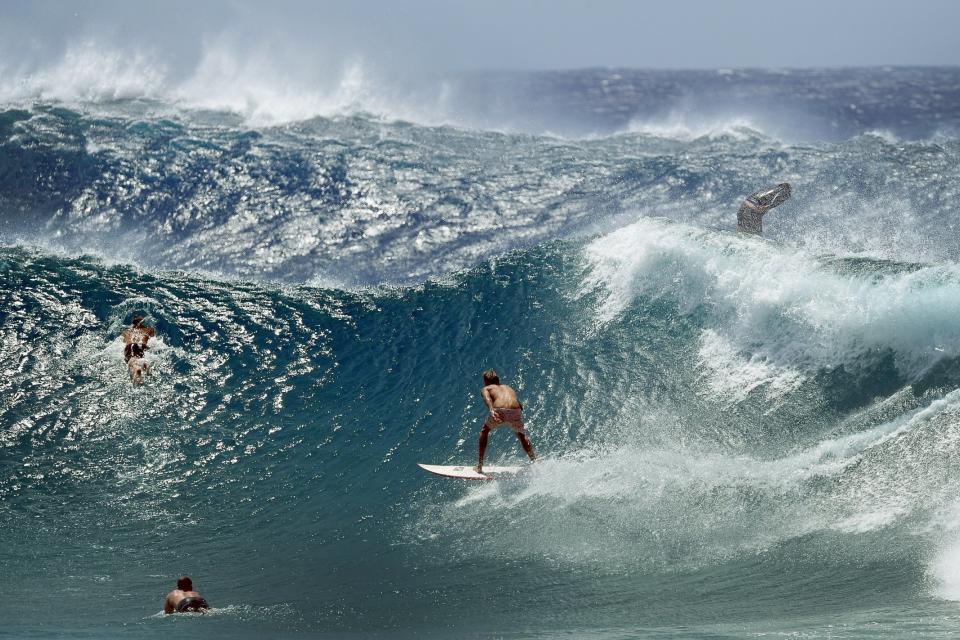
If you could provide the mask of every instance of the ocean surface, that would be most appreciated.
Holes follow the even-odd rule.
[[[350,99],[285,109],[277,102],[214,103],[183,93],[133,90],[55,91],[56,83],[0,87],[0,574],[0,636],[22,638],[779,638],[957,637],[960,620],[960,68],[875,68],[824,70],[477,72],[445,77],[435,102],[422,90],[399,100]],[[479,374],[490,366],[519,391],[539,461],[517,477],[483,484],[446,480],[422,472],[415,463],[472,464],[484,412]],[[790,181],[794,198],[765,216],[763,238],[735,233],[737,204],[759,187]],[[119,335],[134,314],[158,329],[147,356],[155,374],[140,388],[127,378]],[[162,616],[163,597],[187,573],[215,609],[206,615]],[[490,437],[488,463],[527,464],[514,437],[501,429]]]

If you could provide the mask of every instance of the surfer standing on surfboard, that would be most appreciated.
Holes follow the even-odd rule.
[[[490,430],[505,426],[509,426],[514,432],[531,461],[535,460],[534,451],[524,432],[524,424],[522,416],[522,406],[518,400],[515,391],[510,386],[501,384],[497,372],[491,368],[483,373],[483,387],[481,393],[483,399],[489,410],[489,415],[482,428],[479,440],[479,457],[478,464],[474,469],[479,473],[483,474],[483,463]]]

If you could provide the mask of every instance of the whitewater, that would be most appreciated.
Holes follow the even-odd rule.
[[[960,156],[960,70],[954,67],[784,70],[473,72],[434,77],[402,92],[351,66],[324,92],[252,86],[228,92],[229,61],[212,57],[186,82],[127,70],[142,65],[80,47],[55,66],[0,84],[0,569],[13,596],[0,601],[1,636],[41,638],[185,637],[458,638],[808,637],[955,636],[960,630]],[[519,477],[475,485],[422,473],[415,463],[471,464],[485,411],[479,396],[480,373],[491,366],[518,391],[539,461]],[[142,388],[129,384],[119,334],[136,314],[158,329],[147,356],[155,373]],[[765,216],[763,237],[736,234],[736,207],[753,190],[789,181],[794,198]],[[162,616],[163,596],[186,573],[215,609],[208,615]],[[526,464],[512,436],[499,430],[490,438],[489,464]]]

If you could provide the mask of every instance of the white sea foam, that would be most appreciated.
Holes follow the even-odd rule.
[[[406,108],[398,95],[392,102],[388,96],[389,91],[360,56],[328,66],[328,70],[312,78],[292,73],[287,68],[278,68],[273,58],[265,51],[246,52],[241,55],[226,45],[218,43],[206,46],[196,68],[188,78],[171,88],[170,93],[178,103],[185,107],[221,110],[239,114],[252,124],[272,124],[302,120],[317,116],[328,116],[364,112],[397,120],[416,114]]]
[[[443,525],[468,539],[464,553],[500,554],[535,553],[576,563],[611,560],[619,564],[709,564],[766,550],[786,540],[822,532],[859,535],[901,525],[911,513],[939,503],[951,490],[943,484],[944,462],[956,452],[960,390],[867,430],[831,438],[776,458],[687,446],[657,447],[630,442],[613,442],[537,463],[522,479],[479,486],[442,510]],[[924,443],[934,434],[942,438],[940,449],[932,449]],[[946,563],[960,557],[959,551],[946,553]],[[515,542],[507,549],[496,542],[506,538]]]
[[[61,58],[44,67],[18,74],[8,72],[0,82],[0,99],[6,102],[38,99],[48,101],[95,101],[157,97],[163,90],[167,80],[168,71],[163,63],[143,52],[138,51],[130,52],[101,47],[92,41],[85,41],[68,48]]]
[[[843,364],[855,367],[864,360],[892,353],[898,368],[907,375],[916,375],[944,357],[960,357],[960,329],[953,320],[960,312],[960,268],[953,264],[892,269],[868,260],[827,258],[754,238],[703,230],[652,219],[644,219],[596,239],[584,250],[592,269],[583,286],[584,293],[600,291],[601,303],[595,312],[598,329],[622,316],[639,296],[674,299],[682,314],[706,306],[709,318],[701,336],[700,361],[709,388],[720,396],[737,398],[764,383],[772,391],[793,389],[809,374]]]
[[[226,39],[211,38],[205,41],[190,71],[174,71],[159,54],[137,49],[119,48],[88,40],[68,46],[62,56],[36,68],[14,69],[7,65],[0,68],[4,73],[0,83],[0,102],[13,103],[41,100],[74,104],[129,99],[161,100],[177,108],[221,110],[238,114],[254,125],[271,125],[323,116],[328,117],[362,112],[392,120],[409,120],[429,124],[443,124],[451,121],[446,112],[450,86],[442,80],[411,86],[389,81],[387,75],[377,72],[360,54],[334,60],[298,59],[294,52],[278,52],[276,44],[240,47]]]
[[[658,119],[634,119],[627,126],[625,132],[675,140],[688,141],[703,137],[712,138],[728,136],[740,139],[747,139],[763,133],[763,127],[750,118],[739,116],[704,118],[688,114],[674,113],[664,118]]]
[[[931,569],[931,573],[938,582],[936,592],[941,597],[947,600],[960,601],[960,536],[940,548],[934,558]]]
[[[761,355],[741,352],[731,341],[713,329],[707,329],[702,332],[699,356],[699,363],[710,393],[732,404],[745,400],[753,390],[763,386],[768,400],[775,400],[800,386],[805,378],[801,372],[789,366],[780,366]],[[769,411],[773,411],[778,404],[771,401]]]
[[[951,504],[935,519],[941,530],[941,539],[930,559],[928,567],[928,573],[933,581],[933,591],[937,596],[946,600],[960,601],[960,502],[955,501]]]

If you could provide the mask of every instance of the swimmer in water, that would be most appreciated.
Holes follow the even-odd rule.
[[[141,345],[144,351],[149,348],[147,345],[149,338],[156,335],[156,331],[154,328],[144,325],[142,316],[134,316],[131,322],[131,326],[123,331],[121,335],[125,345],[124,356],[125,361],[129,362],[132,356],[132,345],[137,344]]]
[[[177,588],[169,593],[166,597],[164,607],[164,613],[167,614],[189,612],[203,612],[210,608],[206,601],[199,592],[193,590],[192,580],[187,576],[181,576],[177,582]]]
[[[128,345],[129,349],[129,356],[127,360],[128,371],[130,375],[132,383],[136,386],[142,385],[145,381],[146,376],[150,376],[151,370],[150,365],[144,357],[144,352],[145,348],[142,344],[135,344]]]

